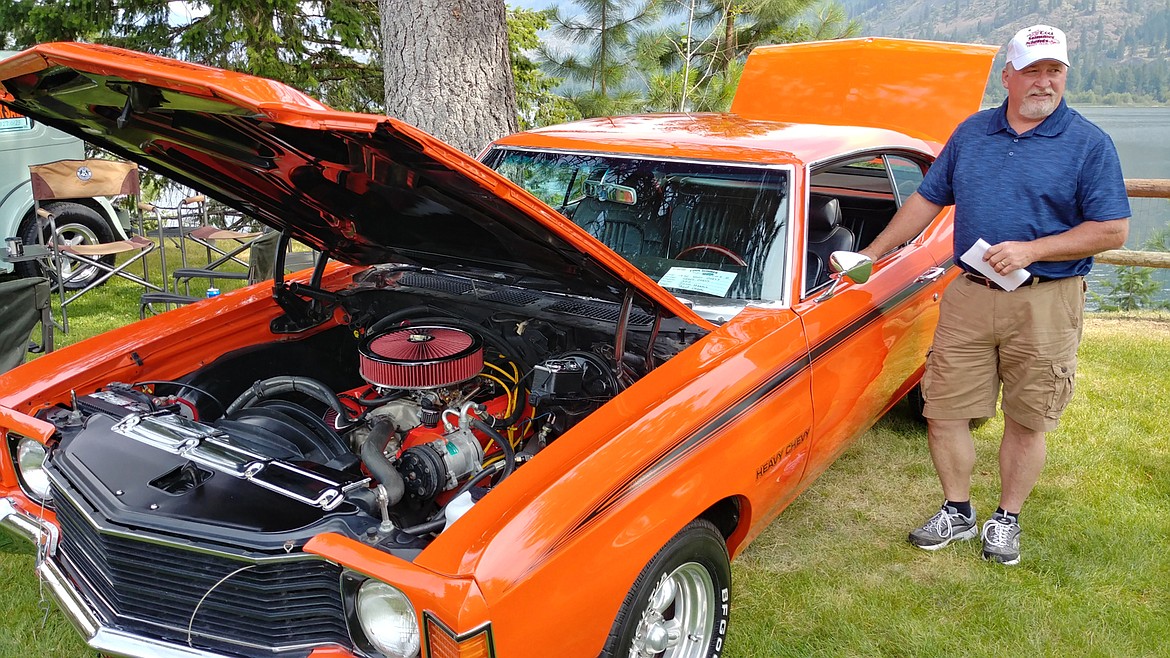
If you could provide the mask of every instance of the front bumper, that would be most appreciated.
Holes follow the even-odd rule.
[[[5,533],[4,539],[14,540],[5,543],[14,543],[21,552],[33,553],[37,547],[42,547],[46,551],[55,551],[58,534],[57,527],[32,515],[23,512],[11,498],[0,498],[0,530]]]
[[[11,498],[0,498],[0,528],[21,539],[30,542],[38,554],[36,573],[66,616],[79,630],[90,647],[105,655],[129,658],[229,658],[222,654],[209,652],[122,631],[105,625],[53,560],[57,544],[58,531],[55,525],[21,510]]]

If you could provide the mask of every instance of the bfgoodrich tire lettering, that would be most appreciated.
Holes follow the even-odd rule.
[[[83,204],[71,202],[57,202],[44,205],[45,209],[54,215],[58,235],[62,244],[95,244],[112,242],[114,238],[113,230],[99,213]],[[81,289],[103,273],[95,267],[86,267],[83,274],[70,278],[71,268],[77,267],[77,263],[66,259],[63,263],[67,289]],[[30,220],[21,228],[21,238],[27,244],[34,244],[40,241],[36,233],[36,220]],[[35,262],[15,263],[15,271],[22,276],[42,276]],[[115,256],[102,256],[101,261],[111,265],[115,262]],[[48,244],[48,227],[41,238]],[[56,272],[47,273],[51,279],[55,280]]]
[[[713,524],[705,520],[696,520],[684,527],[644,567],[624,600],[600,658],[717,658],[722,655],[729,617],[731,575],[728,552],[722,537]]]

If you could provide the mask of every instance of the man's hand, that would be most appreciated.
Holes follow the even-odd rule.
[[[1016,270],[1025,269],[1035,261],[1032,243],[1026,242],[1006,241],[989,247],[982,259],[987,262],[1000,274],[1006,275]]]
[[[989,247],[983,258],[999,273],[1005,275],[1015,270],[1028,267],[1035,262],[1073,260],[1090,257],[1104,250],[1118,248],[1123,246],[1128,233],[1128,218],[1104,221],[1085,221],[1062,233],[1022,242],[1016,241],[1006,241]]]

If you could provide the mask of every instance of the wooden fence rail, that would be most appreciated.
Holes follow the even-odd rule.
[[[1125,182],[1128,196],[1138,198],[1170,198],[1170,180],[1166,179],[1126,179]]]
[[[1144,251],[1134,251],[1121,249],[1102,252],[1095,257],[1096,262],[1114,265],[1165,268],[1170,268],[1170,252]],[[1135,198],[1161,198],[1170,199],[1170,179],[1126,179],[1125,183],[1128,196]]]

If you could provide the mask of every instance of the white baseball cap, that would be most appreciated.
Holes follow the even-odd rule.
[[[1070,65],[1067,50],[1067,42],[1064,32],[1057,28],[1045,25],[1036,25],[1019,30],[1007,45],[1007,61],[1018,71],[1038,61],[1048,59],[1056,60],[1068,66]]]

